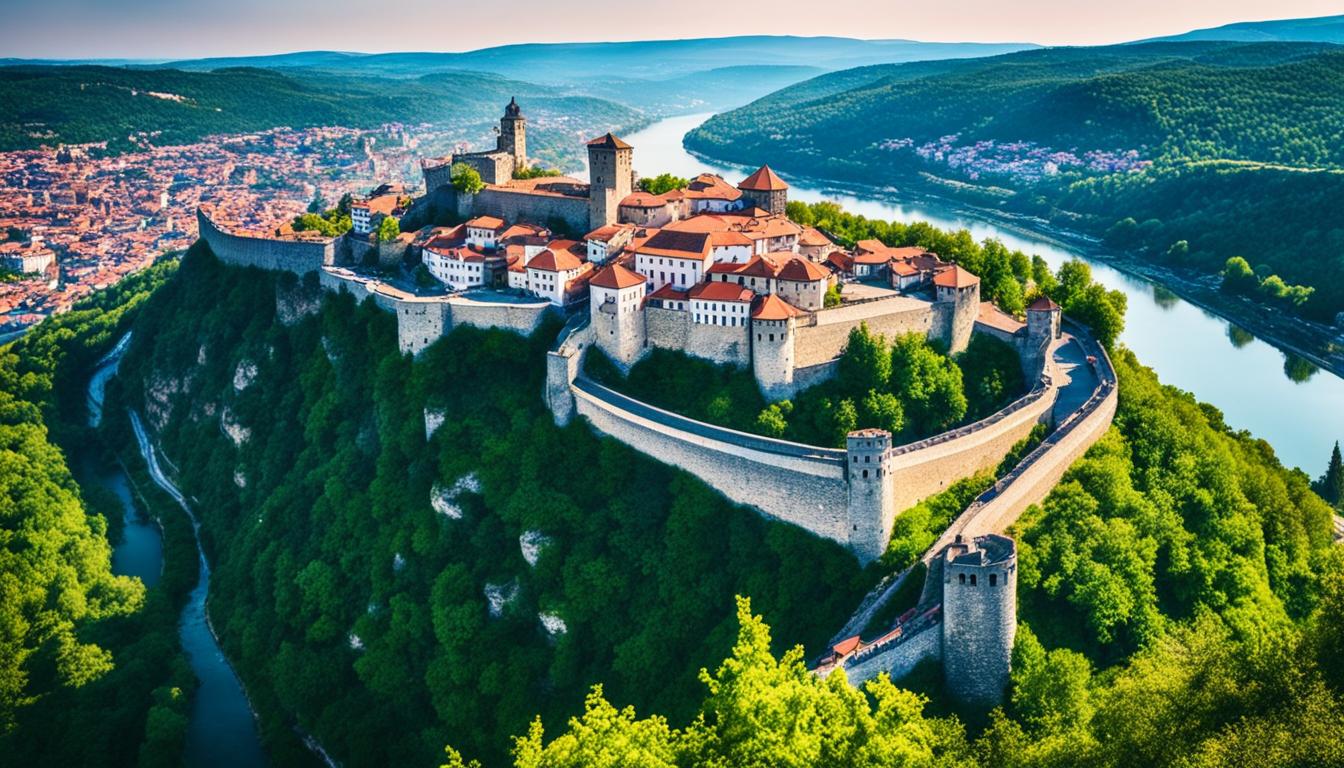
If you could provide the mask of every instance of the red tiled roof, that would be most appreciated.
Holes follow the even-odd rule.
[[[686,291],[676,289],[670,283],[663,286],[652,293],[648,294],[647,299],[676,300],[684,300],[688,297]]]
[[[657,195],[648,192],[638,191],[628,195],[619,202],[619,207],[644,208],[659,208],[667,205],[667,200]]]
[[[828,278],[828,273],[818,265],[806,259],[795,256],[786,261],[780,269],[778,275],[778,279],[799,282],[811,282],[822,281]]]
[[[845,656],[854,651],[860,644],[860,636],[856,635],[840,641],[833,646],[834,653],[838,656]]]
[[[804,227],[801,235],[799,241],[801,245],[812,246],[824,246],[832,243],[825,235],[815,228],[811,227]]]
[[[1048,296],[1042,295],[1026,308],[1030,311],[1051,311],[1060,309],[1059,305],[1052,301]]]
[[[610,132],[586,142],[587,146],[611,149],[632,149],[631,145],[620,139]]]
[[[707,257],[709,246],[709,237],[708,233],[687,232],[664,229],[651,237],[637,249],[640,253],[677,258],[702,260]]]
[[[768,255],[762,256],[758,255],[753,257],[736,272],[742,275],[752,277],[758,277],[773,278],[777,276],[780,268],[779,264],[774,257]]]
[[[646,283],[644,277],[618,264],[613,264],[604,268],[592,277],[589,285],[618,290],[633,287]]]
[[[494,230],[501,230],[506,224],[503,219],[492,216],[478,216],[466,222],[467,227]]]
[[[785,320],[803,313],[774,294],[769,294],[756,303],[751,315],[753,319],[770,321]]]
[[[947,288],[959,288],[968,287],[979,283],[978,277],[958,265],[953,265],[934,276],[935,286]]]
[[[711,301],[738,302],[750,302],[755,295],[753,291],[733,283],[723,282],[702,282],[692,287],[689,293],[690,298]]]
[[[763,165],[755,172],[742,181],[738,186],[738,189],[756,191],[776,191],[788,189],[788,185],[767,165]]]
[[[583,262],[567,249],[553,250],[549,248],[540,252],[528,262],[527,268],[551,272],[558,272],[576,269],[582,266]]]

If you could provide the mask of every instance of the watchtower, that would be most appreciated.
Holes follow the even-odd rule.
[[[847,457],[848,513],[850,548],[864,564],[882,556],[888,543],[895,515],[892,480],[892,437],[889,431],[877,429],[865,429],[848,433],[847,439]]]
[[[943,661],[946,687],[950,694],[963,703],[986,708],[999,703],[1009,680],[1010,664],[1016,629],[1016,548],[1013,539],[990,533],[967,542],[960,536],[943,550]]]
[[[751,345],[753,372],[759,388],[766,397],[775,399],[792,396],[794,388],[796,317],[802,313],[774,294],[769,294],[756,300],[751,312]]]
[[[1059,338],[1060,332],[1061,308],[1047,296],[1042,295],[1027,307],[1026,314],[1029,346],[1034,349],[1039,348],[1048,340],[1053,340]]]
[[[589,162],[590,190],[589,215],[589,230],[595,229],[618,222],[618,208],[620,201],[632,193],[633,185],[632,146],[609,132],[587,143]]]
[[[748,204],[765,210],[774,215],[783,215],[786,211],[788,185],[766,164],[739,183],[738,187]]]
[[[633,364],[644,352],[645,329],[642,302],[646,292],[646,282],[644,277],[619,264],[613,263],[601,269],[589,282],[590,292],[589,309],[595,344],[624,370]]]
[[[521,110],[514,97],[506,106],[504,115],[501,119],[498,150],[511,154],[513,161],[513,168],[515,172],[526,168],[528,164],[527,158],[526,135],[526,118],[521,114]]]
[[[934,278],[935,298],[937,302],[945,304],[949,313],[949,327],[947,338],[950,353],[955,354],[965,350],[969,342],[974,325],[979,313],[980,296],[979,292],[980,282],[978,277],[958,265],[953,265],[935,274]]]

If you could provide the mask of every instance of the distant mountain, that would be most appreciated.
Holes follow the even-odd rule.
[[[686,137],[688,148],[719,159],[751,166],[767,161],[781,172],[872,186],[918,187],[1047,218],[1099,236],[1116,230],[1115,244],[1159,258],[1178,252],[1185,265],[1215,271],[1231,256],[1242,255],[1289,281],[1316,288],[1309,305],[1292,307],[1327,320],[1344,306],[1344,229],[1337,224],[1344,197],[1344,47],[1314,42],[1249,43],[1193,41],[1027,51],[980,59],[874,66],[825,74],[714,117]]]
[[[368,74],[405,76],[445,70],[487,71],[536,82],[565,83],[600,77],[664,80],[692,73],[741,66],[804,66],[828,71],[869,64],[983,56],[1038,47],[1028,43],[929,43],[907,40],[864,40],[836,37],[741,36],[737,37],[603,43],[513,44],[457,53],[413,52],[366,54],[320,51],[300,52],[266,56],[203,59],[172,62],[165,65],[177,69],[213,69],[238,66],[356,70]]]
[[[1207,41],[1212,40],[1246,42],[1322,42],[1344,44],[1344,15],[1323,17],[1234,23],[1212,28],[1195,30],[1181,34],[1152,38],[1138,42],[1172,41]]]

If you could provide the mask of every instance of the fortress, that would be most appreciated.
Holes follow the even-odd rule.
[[[1080,328],[1065,332],[1059,307],[1045,297],[1027,307],[1025,324],[980,300],[978,277],[920,248],[895,248],[864,240],[847,250],[816,229],[799,226],[784,215],[789,186],[765,165],[735,186],[707,173],[661,195],[634,191],[633,147],[609,133],[588,142],[591,183],[556,177],[516,181],[513,172],[526,166],[526,120],[513,100],[506,108],[496,149],[423,163],[427,192],[416,205],[445,205],[469,220],[454,227],[425,227],[405,252],[444,287],[429,293],[352,269],[345,237],[268,237],[229,231],[198,210],[201,237],[224,263],[316,275],[324,290],[351,292],[396,315],[400,349],[414,355],[460,324],[532,334],[549,314],[568,319],[547,357],[545,401],[560,426],[581,416],[591,428],[662,462],[688,471],[735,502],[843,545],[865,564],[886,552],[897,514],[961,479],[994,467],[1040,423],[1051,429],[1047,438],[963,512],[921,559],[929,571],[920,603],[873,640],[862,637],[868,623],[912,572],[889,577],[864,601],[816,667],[820,675],[843,667],[854,682],[888,671],[898,678],[923,659],[941,658],[950,692],[963,701],[982,705],[997,700],[1006,682],[1015,626],[1016,548],[1003,534],[1027,507],[1042,500],[1063,474],[1108,429],[1116,407],[1116,381],[1105,352]],[[582,375],[584,355],[596,348],[625,370],[659,347],[750,370],[768,399],[786,398],[833,375],[851,330],[862,324],[883,335],[922,334],[958,353],[976,331],[1001,339],[1016,348],[1031,391],[984,419],[914,443],[897,446],[889,432],[869,428],[850,433],[843,449],[804,445],[730,430],[655,408],[602,386]],[[453,162],[476,168],[488,185],[476,195],[458,194],[450,182]],[[581,240],[555,237],[549,227],[561,222],[587,232]]]

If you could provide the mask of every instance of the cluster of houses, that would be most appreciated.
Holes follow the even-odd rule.
[[[506,221],[498,216],[480,215],[452,228],[439,227],[421,232],[414,243],[429,274],[453,291],[486,288],[509,289],[543,298],[562,307],[588,299],[590,285],[628,286],[637,281],[646,288],[641,300],[663,308],[690,311],[694,322],[713,325],[743,325],[766,296],[775,296],[799,314],[824,308],[830,287],[850,279],[881,283],[903,293],[924,289],[953,267],[922,248],[890,248],[875,240],[862,240],[851,250],[844,249],[821,231],[792,222],[783,212],[788,186],[766,165],[735,187],[716,174],[700,174],[685,187],[657,195],[642,191],[630,194],[619,203],[619,222],[599,227],[579,240],[557,238],[544,226]]]

